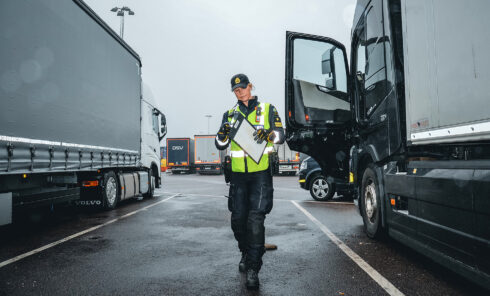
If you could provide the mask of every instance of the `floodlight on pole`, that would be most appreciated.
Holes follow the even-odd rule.
[[[210,132],[210,127],[209,126],[211,117],[213,116],[211,115],[205,115],[205,118],[206,116],[208,120],[208,124],[207,128],[208,126],[207,133],[209,136]]]
[[[120,36],[123,40],[124,36],[124,20],[125,12],[127,12],[129,16],[130,15],[135,15],[134,11],[132,11],[129,7],[125,6],[123,7],[115,7],[110,10],[111,12],[115,12],[117,13],[116,15],[120,17]]]

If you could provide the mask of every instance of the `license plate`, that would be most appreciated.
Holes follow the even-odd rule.
[[[210,170],[212,168],[210,167],[205,167],[205,170]]]
[[[279,168],[282,169],[291,169],[291,166],[287,165],[280,165]]]

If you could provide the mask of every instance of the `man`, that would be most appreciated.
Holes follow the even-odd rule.
[[[248,289],[258,289],[259,285],[258,273],[262,265],[262,257],[265,252],[264,243],[264,224],[265,216],[271,211],[273,204],[273,193],[272,176],[269,164],[269,153],[273,151],[273,144],[280,144],[284,142],[284,132],[280,118],[275,107],[267,103],[260,103],[257,98],[251,94],[252,86],[247,76],[243,74],[237,74],[231,78],[231,89],[234,93],[238,101],[234,107],[224,113],[221,126],[216,138],[216,147],[221,150],[225,149],[230,145],[232,171],[228,207],[231,212],[231,227],[242,255],[239,265],[239,270],[247,273],[246,285]],[[239,114],[243,115],[256,129],[255,140],[259,142],[268,141],[264,154],[258,163],[248,156],[234,141],[229,139],[230,127],[234,122]]]

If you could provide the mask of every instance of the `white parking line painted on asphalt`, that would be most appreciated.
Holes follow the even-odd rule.
[[[210,195],[202,194],[184,193],[178,193],[185,196],[200,196],[204,197],[221,198],[227,198],[227,196],[223,195]],[[282,199],[274,198],[274,201],[285,201],[290,202],[291,200],[286,199]],[[163,193],[170,194],[175,194],[170,192],[165,192]],[[301,200],[296,200],[299,201],[303,201]]]
[[[376,282],[390,295],[403,296],[404,294],[400,291],[384,277],[372,267],[351,249],[336,236],[330,231],[330,229],[323,224],[318,220],[309,212],[295,201],[290,201],[302,212],[315,224],[319,227],[322,232],[333,242],[350,258]]]
[[[309,203],[321,204],[328,205],[334,204],[339,205],[348,205],[352,206],[355,204],[351,202],[347,202],[327,201],[323,201],[303,200],[294,200],[294,201],[299,201]],[[181,195],[194,196],[210,197],[215,198],[228,198],[224,195],[210,195],[204,194],[186,193],[177,193]],[[274,201],[282,201],[291,202],[293,200],[287,199],[274,198]],[[173,192],[164,192],[162,193],[169,194],[178,194]]]
[[[25,253],[4,261],[0,263],[0,268],[30,256],[38,253],[75,238],[91,232],[100,228],[108,225],[133,215],[137,213],[162,203],[171,199],[179,195],[180,194],[176,194],[157,202],[134,211],[126,214],[117,218],[96,226],[90,228],[69,236],[62,239],[33,250]]]
[[[348,205],[356,205],[352,202],[345,202],[329,201],[321,201],[305,200],[307,201],[302,201],[307,203],[324,204],[331,204]]]

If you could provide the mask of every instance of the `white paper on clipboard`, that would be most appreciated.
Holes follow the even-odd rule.
[[[254,132],[256,131],[255,127],[251,125],[248,121],[242,117],[242,119],[232,138],[258,165],[264,153],[267,143],[267,141],[263,141],[263,142],[259,144],[254,139]]]

